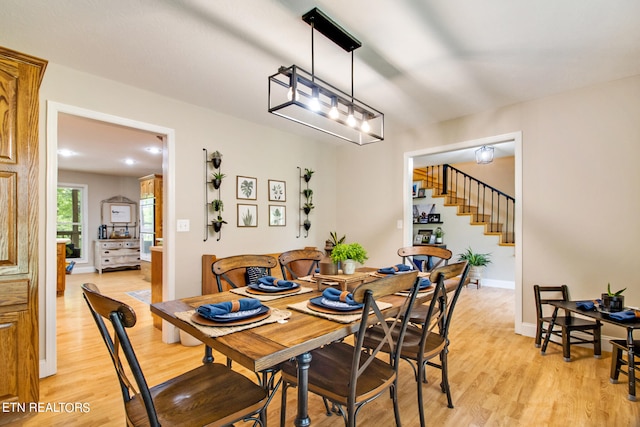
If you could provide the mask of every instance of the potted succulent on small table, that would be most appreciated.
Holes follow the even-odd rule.
[[[356,266],[356,262],[362,264],[368,259],[367,251],[358,243],[353,243],[349,244],[343,243],[335,245],[331,253],[331,258],[334,263],[341,263],[343,274],[354,274]]]
[[[624,310],[624,296],[621,294],[627,289],[625,288],[620,290],[616,292],[611,291],[610,283],[608,283],[607,292],[602,294],[602,300],[604,309],[610,312],[618,312]]]
[[[491,254],[489,253],[476,253],[469,247],[462,253],[458,255],[458,261],[467,261],[470,267],[468,276],[470,280],[475,280],[479,284],[482,277],[482,272],[485,267],[492,262],[490,258]]]

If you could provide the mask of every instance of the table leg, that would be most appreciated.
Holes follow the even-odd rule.
[[[633,330],[628,328],[627,333],[628,355],[628,370],[629,392],[628,399],[632,401],[636,401],[635,375],[635,356],[634,351]]]
[[[296,357],[297,362],[298,388],[297,387],[298,395],[298,409],[297,416],[294,423],[295,427],[303,427],[310,426],[311,421],[308,415],[308,371],[312,357],[310,353],[304,353]]]
[[[212,363],[214,362],[214,358],[212,354],[212,348],[206,345],[205,344],[205,348],[203,360],[202,359],[203,364]]]
[[[544,340],[541,350],[541,354],[545,354],[548,343],[550,339],[551,334],[556,320],[559,308],[557,307],[556,307],[553,312],[552,319],[547,329],[547,333]]]

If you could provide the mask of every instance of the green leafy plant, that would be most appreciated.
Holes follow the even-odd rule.
[[[304,189],[302,192],[306,199],[310,199],[313,194],[313,190],[311,189]]]
[[[346,234],[341,237],[339,239],[336,231],[332,231],[334,232],[330,232],[330,238],[328,241],[332,243],[334,246],[344,243],[346,238]]]
[[[444,235],[445,234],[441,227],[437,227],[434,232],[436,238],[442,238]]]
[[[211,158],[214,159],[222,158],[222,154],[217,150],[211,154]]]
[[[311,198],[303,205],[303,209],[305,213],[305,214],[309,214],[311,210],[315,207],[312,202],[312,198]]]
[[[470,247],[462,253],[458,255],[458,261],[467,261],[470,266],[474,266],[479,267],[488,265],[492,262],[490,258],[491,254],[489,253],[481,254],[483,253],[474,253]]]
[[[305,182],[309,182],[311,178],[311,177],[314,173],[313,169],[305,168],[305,171],[304,176]]]
[[[214,199],[211,203],[211,205],[214,211],[223,211],[223,207],[224,205],[222,200],[218,199]]]
[[[331,257],[333,262],[335,263],[344,261],[348,259],[351,259],[362,264],[368,259],[367,251],[358,243],[353,243],[349,244],[343,243],[338,243],[333,249],[331,253]]]
[[[624,288],[616,292],[615,293],[611,291],[610,283],[608,283],[607,288],[607,295],[611,297],[618,296],[619,296],[628,288]]]
[[[212,173],[212,178],[216,180],[221,180],[226,177],[226,175],[220,172],[214,172],[216,173]]]

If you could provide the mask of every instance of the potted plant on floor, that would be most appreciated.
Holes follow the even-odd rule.
[[[468,276],[470,280],[476,280],[478,284],[482,277],[483,268],[492,262],[490,258],[491,254],[489,253],[476,253],[469,247],[462,253],[458,255],[458,261],[467,261],[470,267],[469,274]]]
[[[343,274],[352,274],[355,272],[356,262],[362,264],[368,259],[367,251],[358,243],[353,243],[349,244],[341,243],[334,247],[331,253],[331,258],[334,263],[341,263]]]

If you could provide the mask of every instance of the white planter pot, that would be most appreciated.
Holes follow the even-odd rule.
[[[344,274],[348,275],[356,273],[355,272],[356,266],[356,262],[353,260],[347,259],[341,263],[342,269]]]
[[[468,275],[469,279],[478,281],[482,278],[482,274],[484,267],[482,266],[471,266],[469,270],[469,274]]]

